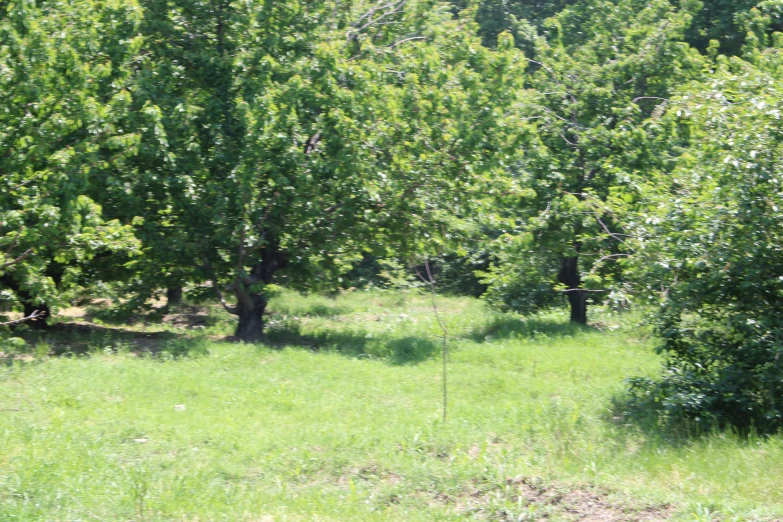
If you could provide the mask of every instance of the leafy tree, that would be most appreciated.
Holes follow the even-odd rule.
[[[674,87],[701,74],[705,60],[681,41],[697,6],[687,3],[680,9],[673,9],[666,0],[652,2],[591,0],[571,6],[547,22],[550,37],[536,39],[536,68],[531,74],[526,117],[536,125],[536,137],[527,144],[524,157],[512,171],[520,186],[530,189],[525,198],[501,201],[494,226],[505,231],[496,243],[498,262],[485,276],[493,299],[520,310],[552,302],[543,295],[546,285],[564,292],[570,305],[572,322],[587,323],[587,299],[602,294],[619,275],[617,261],[628,254],[620,221],[607,208],[633,204],[634,179],[659,161],[657,150],[648,146],[643,124],[658,115]],[[522,288],[534,289],[530,299],[506,292]]]
[[[43,325],[51,307],[59,304],[64,289],[73,284],[90,280],[89,261],[99,256],[111,256],[115,263],[124,263],[138,246],[128,227],[103,218],[101,207],[86,195],[93,176],[111,169],[133,149],[134,141],[117,123],[128,109],[128,94],[125,90],[129,67],[139,43],[134,35],[141,9],[133,1],[122,4],[99,2],[49,2],[39,5],[28,1],[6,4],[0,24],[0,251],[0,288],[5,299],[11,298],[23,304],[25,316],[37,315],[34,322]]]
[[[702,2],[702,9],[696,14],[693,22],[686,34],[686,41],[702,51],[709,51],[717,42],[719,51],[726,55],[742,55],[744,46],[761,40],[766,46],[768,37],[775,31],[783,31],[783,4],[778,0],[714,0]]]
[[[337,285],[339,277],[365,254],[419,252],[449,240],[476,193],[503,182],[504,151],[511,153],[518,148],[518,119],[512,116],[524,65],[509,39],[497,52],[482,48],[468,19],[453,20],[446,6],[424,1],[369,4],[344,2],[228,3],[149,4],[141,30],[145,40],[138,62],[133,99],[134,106],[154,122],[145,128],[129,116],[128,126],[139,130],[137,153],[100,186],[101,201],[125,220],[137,215],[144,219],[137,231],[148,249],[134,276],[141,301],[147,289],[167,284],[164,273],[176,267],[195,280],[211,279],[227,310],[239,316],[237,338],[249,341],[261,338],[265,308],[278,283],[310,290]],[[225,290],[233,294],[234,305],[222,297]]]
[[[535,37],[542,29],[545,21],[576,2],[572,0],[482,0],[478,2],[475,19],[480,27],[480,33],[486,45],[492,46],[496,45],[498,36],[505,31],[509,31],[514,35],[517,44],[527,51],[532,51]],[[456,10],[466,9],[471,2],[467,0],[452,0]]]
[[[709,80],[684,87],[676,105],[680,118],[680,129],[693,144],[672,174],[651,179],[646,190],[648,201],[632,227],[636,249],[635,263],[643,272],[651,296],[661,301],[654,319],[661,341],[660,350],[667,356],[666,373],[658,382],[639,378],[631,382],[639,405],[653,405],[678,418],[690,418],[708,425],[731,425],[765,431],[779,428],[783,417],[783,368],[779,359],[783,345],[783,236],[783,189],[783,135],[781,131],[783,38],[777,37],[779,48],[764,52],[757,68],[737,59],[720,61],[715,73]]]

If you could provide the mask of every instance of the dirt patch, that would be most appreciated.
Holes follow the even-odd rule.
[[[571,487],[554,484],[545,484],[539,480],[519,477],[508,480],[504,488],[487,488],[475,487],[467,490],[452,498],[439,493],[433,500],[439,504],[453,504],[458,512],[464,515],[471,515],[480,519],[505,521],[534,520],[588,521],[593,522],[648,522],[669,520],[674,510],[670,505],[645,505],[620,498],[603,489],[592,486]]]
[[[174,326],[194,329],[195,328],[204,328],[210,324],[210,318],[207,312],[190,313],[185,313],[169,314],[162,317],[162,322]]]
[[[16,361],[23,362],[31,362],[35,359],[32,355],[26,354],[21,354],[7,353],[0,351],[0,364],[4,363],[11,364]]]

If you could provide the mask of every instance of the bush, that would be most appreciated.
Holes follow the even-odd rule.
[[[667,356],[666,371],[660,380],[633,379],[630,383],[634,404],[652,406],[671,415],[721,427],[730,425],[745,430],[771,431],[779,429],[783,420],[783,204],[783,135],[778,118],[783,108],[783,82],[759,69],[747,69],[740,74],[720,73],[717,80],[703,87],[683,103],[705,134],[693,137],[695,145],[666,183],[651,183],[650,210],[637,219],[638,254],[636,262],[644,272],[649,290],[661,289],[661,304],[652,320],[662,341],[660,351]]]
[[[555,255],[538,251],[518,252],[519,256],[502,256],[497,263],[490,266],[487,271],[481,273],[481,283],[488,286],[484,297],[490,304],[501,310],[527,314],[533,314],[565,303],[564,294],[556,292],[558,261]]]

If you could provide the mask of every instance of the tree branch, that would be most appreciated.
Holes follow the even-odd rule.
[[[40,310],[35,310],[31,315],[20,319],[4,323],[0,323],[0,327],[14,325],[18,324],[34,319],[38,318],[41,313]]]
[[[213,285],[215,289],[217,295],[223,308],[229,313],[233,315],[238,315],[238,311],[237,307],[232,307],[228,305],[221,291],[220,290],[218,282],[216,278],[213,281]]]
[[[635,103],[640,100],[657,100],[667,102],[671,101],[670,100],[666,98],[651,96],[639,96],[641,97],[634,98],[631,103]]]
[[[388,46],[389,49],[392,49],[403,43],[410,41],[417,40],[423,40],[427,38],[423,36],[417,36],[415,37],[411,37],[400,40]]]
[[[0,265],[0,269],[4,269],[14,265],[22,261],[31,255],[35,250],[35,249],[31,247],[17,258],[13,260]]]
[[[388,17],[402,12],[401,8],[408,0],[400,0],[396,2],[390,2],[384,5],[372,8],[358,19],[352,26],[356,29],[348,32],[347,37],[350,40],[356,38],[362,31]],[[384,12],[378,17],[373,20],[373,16],[379,12]],[[369,21],[360,26],[364,20],[369,18]]]

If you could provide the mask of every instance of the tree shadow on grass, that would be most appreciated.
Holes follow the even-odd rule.
[[[641,445],[653,448],[663,447],[678,448],[691,445],[710,436],[733,436],[738,444],[746,444],[764,437],[764,432],[755,429],[741,430],[729,425],[711,422],[707,419],[673,415],[665,410],[661,403],[652,399],[641,401],[627,390],[613,396],[602,421],[612,426],[611,432],[623,447],[631,447]]]
[[[201,351],[203,343],[182,334],[167,331],[153,332],[143,332],[114,327],[110,327],[84,322],[65,322],[52,324],[44,330],[29,329],[18,331],[15,335],[25,340],[31,351],[40,352],[40,346],[48,347],[48,352],[53,355],[81,355],[99,351],[117,351],[124,350],[138,354],[145,353],[157,354],[165,351],[185,355],[190,351],[189,345],[193,344],[195,351]]]
[[[301,308],[294,306],[285,306],[278,303],[274,303],[277,305],[274,309],[274,313],[290,316],[317,317],[326,318],[332,318],[341,316],[351,312],[350,308],[338,304],[312,303],[305,307]]]
[[[592,327],[555,319],[538,318],[534,317],[524,318],[509,316],[496,316],[481,329],[472,333],[468,338],[477,343],[489,342],[506,339],[528,339],[540,337],[572,337],[582,333],[596,331]]]
[[[266,345],[276,347],[297,347],[315,351],[332,352],[351,357],[383,360],[394,365],[416,364],[431,358],[438,351],[438,345],[432,340],[418,336],[390,337],[382,335],[373,335],[361,330],[323,330],[303,333],[300,323],[288,321],[283,325],[277,325],[266,330],[264,341]]]

